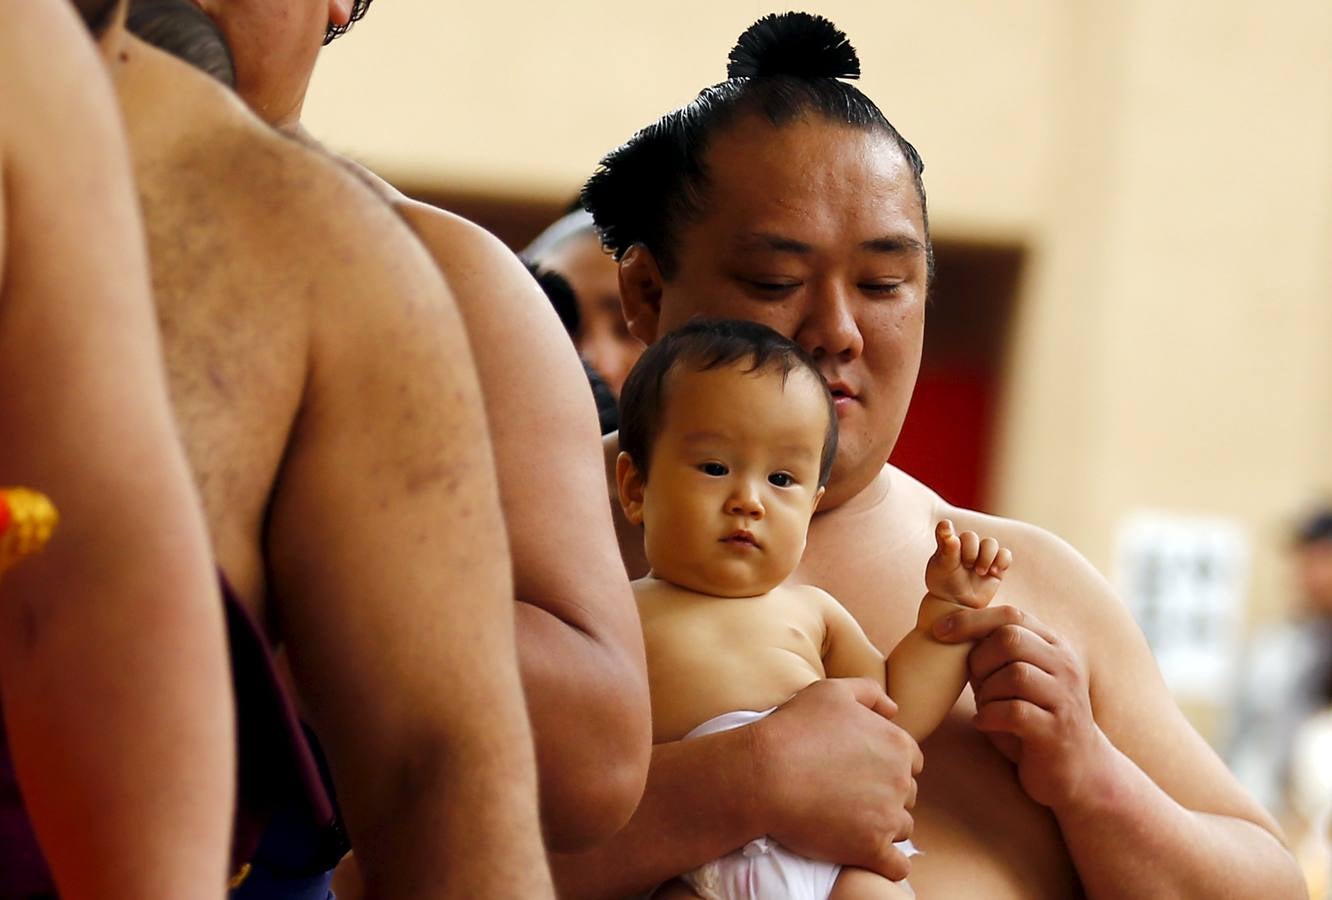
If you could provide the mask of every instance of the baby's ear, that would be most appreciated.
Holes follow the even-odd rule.
[[[626,519],[634,525],[641,525],[643,520],[644,481],[629,454],[623,451],[618,454],[616,465],[616,476],[619,500]]]

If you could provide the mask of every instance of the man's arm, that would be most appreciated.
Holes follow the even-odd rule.
[[[606,839],[625,824],[642,795],[651,744],[651,719],[641,630],[629,582],[623,570],[605,498],[597,419],[589,387],[576,353],[544,295],[517,259],[492,236],[467,221],[419,203],[399,207],[437,261],[458,301],[481,379],[513,559],[519,657],[537,751],[545,835],[552,849],[576,851]]]
[[[199,504],[170,417],[138,215],[114,100],[88,35],[65,1],[0,0],[0,16],[15,25],[0,32],[0,432],[0,484],[24,483],[50,494],[61,511],[61,524],[46,551],[5,574],[0,589],[0,671],[6,727],[25,802],[62,898],[221,897],[224,890],[234,794],[234,737],[221,605]]]
[[[946,641],[980,641],[970,655],[970,671],[978,708],[976,722],[1017,765],[1025,792],[1054,812],[1089,897],[1301,897],[1306,895],[1300,873],[1271,818],[1247,795],[1172,702],[1140,631],[1101,577],[1071,547],[1036,529],[1012,524],[1014,555],[1022,558],[1024,578],[1010,597],[1032,597],[1047,625],[1033,613],[1002,607],[963,611],[940,620],[934,633]]]
[[[760,835],[769,834],[796,853],[876,870],[895,881],[908,875],[910,864],[891,842],[909,836],[921,753],[907,734],[888,720],[896,708],[873,682],[861,679],[825,679],[807,687],[767,718],[751,726],[698,739],[655,745],[646,793],[628,826],[610,841],[585,854],[552,856],[552,865],[561,898],[616,898],[649,888],[733,850]]]
[[[457,309],[430,260],[390,210],[321,159],[323,191],[315,200],[291,208],[280,229],[299,245],[276,251],[296,260],[315,246],[321,269],[311,273],[309,319],[312,324],[308,383],[267,526],[269,556],[280,619],[297,683],[328,753],[369,897],[540,897],[552,894],[539,833],[533,752],[516,662],[508,553],[479,388]]]

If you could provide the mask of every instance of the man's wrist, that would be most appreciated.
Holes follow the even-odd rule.
[[[772,717],[768,716],[750,726],[737,730],[744,740],[742,777],[746,779],[745,789],[735,793],[741,802],[735,814],[742,833],[753,837],[781,829],[777,828],[779,803],[775,802],[780,794],[780,786],[772,774],[778,767],[776,759],[781,743],[772,734]]]
[[[971,608],[964,605],[932,593],[927,593],[921,602],[918,613],[916,628],[924,632],[930,632],[934,622],[947,615]]]
[[[1142,775],[1135,763],[1115,747],[1098,727],[1095,732],[1092,750],[1084,755],[1084,762],[1076,767],[1077,776],[1062,795],[1048,806],[1062,824],[1075,826],[1080,822],[1095,820],[1104,821],[1118,817],[1134,805],[1136,775]]]

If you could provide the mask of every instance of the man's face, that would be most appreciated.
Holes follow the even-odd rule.
[[[663,284],[653,340],[697,316],[742,318],[766,324],[801,345],[815,358],[836,400],[841,434],[826,507],[840,504],[863,489],[887,461],[905,418],[921,357],[927,279],[926,232],[911,169],[891,140],[881,133],[833,123],[815,115],[777,128],[757,118],[745,119],[714,139],[706,159],[709,181],[702,218],[684,225],[677,237],[678,271]]]
[[[351,0],[193,0],[201,9],[219,24],[232,51],[237,72],[237,93],[264,120],[279,126],[296,124],[311,74],[329,22],[347,19]]]
[[[784,384],[779,371],[746,372],[747,362],[702,372],[675,370],[668,376],[663,417],[642,491],[641,510],[629,517],[644,524],[646,553],[654,576],[702,594],[732,597],[756,596],[770,591],[790,575],[803,553],[810,519],[822,493],[817,481],[828,420],[827,402],[814,376],[803,369],[791,372]]]
[[[575,341],[581,355],[607,382],[617,397],[629,372],[644,350],[644,344],[628,332],[620,302],[617,263],[603,250],[595,232],[588,230],[563,241],[538,261],[544,267],[559,273],[569,281],[577,297],[580,325]]]
[[[1306,602],[1312,610],[1321,615],[1332,616],[1332,539],[1324,539],[1311,542],[1299,548],[1297,552],[1297,569],[1300,586]]]

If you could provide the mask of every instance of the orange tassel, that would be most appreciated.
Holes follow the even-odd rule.
[[[4,571],[25,557],[40,552],[50,538],[58,522],[58,513],[49,499],[40,493],[24,488],[0,488],[0,572]]]

